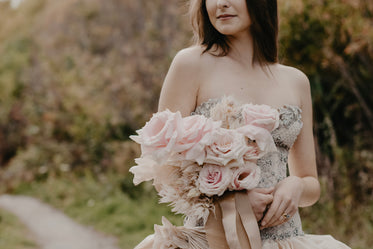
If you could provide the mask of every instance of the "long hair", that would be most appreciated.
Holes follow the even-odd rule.
[[[274,63],[278,61],[278,45],[277,47],[278,25],[277,0],[246,0],[247,8],[251,21],[250,30],[253,40],[253,47],[254,51],[253,62],[257,62],[262,65],[270,63]],[[191,0],[189,11],[191,21],[194,33],[194,38],[197,44],[203,45],[205,48],[204,52],[210,51],[214,48],[220,51],[219,56],[227,55],[230,49],[229,41],[227,37],[216,30],[210,22],[205,4],[206,0]]]

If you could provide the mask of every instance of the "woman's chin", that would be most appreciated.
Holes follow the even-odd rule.
[[[225,28],[220,28],[216,30],[220,31],[218,32],[226,36],[230,36],[235,37],[233,36],[238,36],[244,32],[245,30],[241,29],[234,28],[228,27],[223,27]],[[248,27],[246,30],[249,30]]]

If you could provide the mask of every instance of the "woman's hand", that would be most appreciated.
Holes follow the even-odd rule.
[[[274,189],[273,187],[271,188],[257,188],[247,191],[253,211],[257,220],[258,221],[259,221],[263,218],[263,214],[269,204],[272,203],[273,199],[273,193]]]
[[[260,229],[276,226],[281,224],[285,222],[296,213],[303,190],[304,186],[303,182],[301,178],[296,176],[289,176],[277,184],[274,193],[273,201],[270,206],[266,214],[261,223]]]

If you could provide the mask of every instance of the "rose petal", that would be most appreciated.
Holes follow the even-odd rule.
[[[131,167],[129,171],[133,174],[134,174],[134,178],[133,181],[134,185],[137,185],[144,181],[148,181],[153,180],[153,179],[155,175],[155,168],[157,164],[155,161],[149,158],[138,158],[134,160],[137,164],[137,166],[135,166]]]
[[[225,191],[228,187],[231,181],[232,177],[232,173],[230,169],[226,167],[209,164],[205,164],[201,170],[199,174],[198,183],[199,181],[199,188],[200,192],[206,194],[207,196],[211,196],[216,195],[221,196]]]
[[[260,149],[265,153],[270,152],[277,151],[273,138],[269,131],[265,129],[256,126],[250,125],[246,125],[236,129],[239,133],[243,134],[251,140],[255,140],[255,141]]]
[[[233,173],[232,181],[229,187],[230,190],[242,190],[244,189],[249,190],[254,188],[258,185],[260,178],[260,168],[254,164],[250,163],[248,163],[243,167],[236,169]]]

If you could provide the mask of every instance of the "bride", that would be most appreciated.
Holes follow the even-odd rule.
[[[298,208],[312,205],[318,200],[320,193],[316,167],[312,126],[312,105],[309,80],[301,71],[278,63],[277,50],[278,16],[277,18],[277,0],[191,0],[190,14],[197,42],[195,46],[181,50],[174,58],[164,82],[159,102],[159,112],[168,109],[174,112],[179,111],[185,117],[191,114],[210,115],[210,110],[219,103],[226,100],[242,105],[246,103],[266,105],[278,110],[280,114],[280,124],[272,133],[278,152],[266,155],[257,162],[262,172],[260,181],[257,187],[246,192],[249,202],[244,208],[252,208],[260,235],[261,245],[251,248],[318,248],[350,248],[328,235],[305,235],[302,231]],[[209,244],[208,248],[236,249],[242,247],[227,237],[228,243]],[[155,248],[155,236],[151,235],[135,248]],[[190,218],[185,220],[188,225],[201,226],[200,221]],[[191,245],[185,248],[196,248]]]

